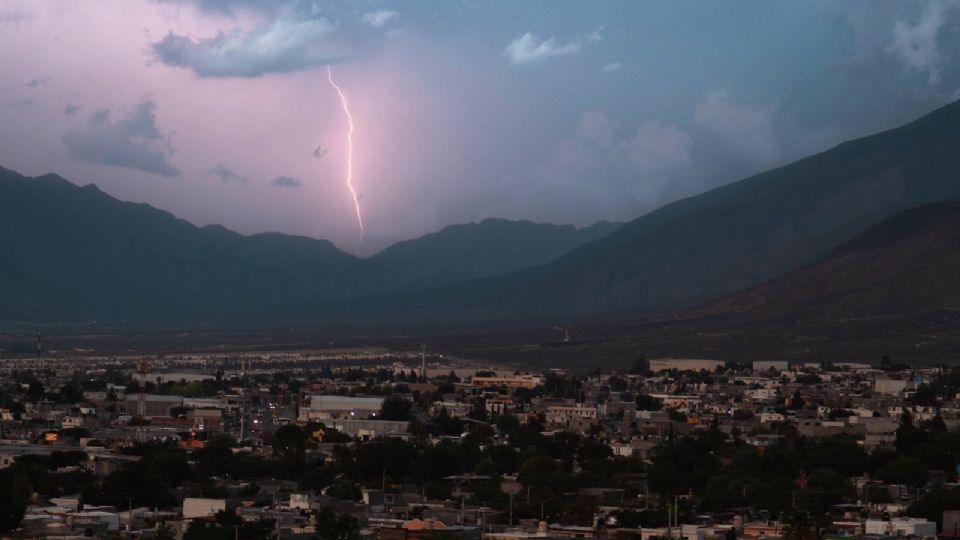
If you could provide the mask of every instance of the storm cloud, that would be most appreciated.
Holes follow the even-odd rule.
[[[290,15],[284,15],[271,22],[249,30],[235,28],[227,32],[221,32],[214,37],[197,39],[171,32],[152,46],[153,53],[158,60],[167,65],[189,69],[201,77],[255,77],[266,74],[292,72],[340,61],[346,56],[325,40],[334,32],[336,26],[324,18],[304,20]]]
[[[960,97],[960,2],[956,0],[879,1],[859,0],[688,2],[572,1],[544,16],[544,3],[275,0],[99,0],[96,4],[50,0],[0,0],[0,68],[7,83],[0,93],[0,165],[34,176],[53,171],[79,184],[95,183],[111,195],[160,207],[197,224],[219,223],[245,233],[277,231],[330,239],[351,250],[356,246],[356,217],[346,181],[348,162],[347,120],[323,64],[330,64],[354,117],[352,174],[368,231],[366,251],[458,223],[496,217],[585,225],[600,219],[629,220],[662,205],[826,149],[835,144],[902,124]],[[183,181],[156,181],[179,174]]]
[[[270,184],[276,187],[287,188],[297,188],[302,187],[303,183],[300,179],[288,176],[279,176],[272,180]]]
[[[144,99],[124,117],[116,121],[110,121],[110,110],[101,110],[92,114],[82,128],[68,130],[63,137],[63,141],[73,158],[85,162],[137,170],[166,177],[179,176],[179,171],[168,162],[167,155],[171,153],[167,140],[157,128],[155,113],[156,103]]]

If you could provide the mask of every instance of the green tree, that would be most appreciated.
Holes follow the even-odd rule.
[[[338,515],[329,507],[324,507],[315,514],[316,526],[317,531],[312,538],[319,540],[358,540],[361,538],[359,524],[356,518],[348,514],[342,514]]]
[[[806,483],[798,498],[799,505],[813,516],[822,516],[832,506],[855,498],[855,492],[847,477],[827,468],[821,468],[816,470],[807,478]]]
[[[176,533],[173,528],[173,527],[167,524],[162,524],[158,526],[157,531],[154,537],[157,540],[176,540]]]
[[[651,464],[648,471],[648,484],[656,492],[662,495],[684,494],[690,491],[701,493],[709,480],[720,471],[719,461],[705,442],[689,437],[664,442],[653,449]]]
[[[938,528],[942,526],[942,518],[944,510],[954,510],[960,508],[960,488],[955,488],[935,487],[927,492],[921,497],[909,506],[906,511],[907,515],[911,517],[924,518],[938,523]]]
[[[13,468],[0,470],[0,486],[4,486],[0,491],[0,532],[10,532],[18,528],[23,518],[32,489],[26,474]]]
[[[362,497],[362,491],[360,486],[354,482],[347,480],[342,480],[335,483],[328,488],[325,493],[327,496],[342,500],[355,501],[359,501]]]
[[[909,457],[902,457],[889,462],[876,471],[875,477],[889,484],[900,484],[915,487],[923,486],[926,482],[928,477],[928,472],[926,466],[922,462],[915,458]]]
[[[407,421],[411,419],[412,402],[405,398],[398,396],[390,396],[385,398],[381,406],[380,417],[385,420]]]

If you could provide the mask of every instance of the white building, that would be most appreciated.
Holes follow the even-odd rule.
[[[926,538],[932,538],[937,536],[937,523],[920,518],[896,518],[889,521],[877,520],[866,520],[865,529],[866,534],[874,534],[892,536],[918,536]]]
[[[785,360],[768,360],[764,361],[754,361],[752,365],[753,372],[762,373],[772,369],[782,372],[789,370],[789,363]]]
[[[316,395],[310,397],[309,407],[303,407],[300,411],[300,420],[323,420],[327,419],[368,418],[376,415],[380,412],[384,399],[383,397],[353,397],[333,395]]]
[[[185,498],[183,502],[183,510],[182,514],[184,519],[190,519],[214,516],[217,512],[226,511],[227,507],[226,500],[222,499],[196,498]]]
[[[878,393],[889,395],[898,395],[908,388],[909,381],[896,379],[876,378],[878,379],[874,379],[874,391]]]
[[[596,407],[589,407],[582,404],[578,403],[573,406],[549,406],[546,411],[545,416],[548,423],[555,424],[560,424],[565,423],[571,420],[593,420],[597,418],[597,411]]]
[[[699,359],[657,359],[649,361],[649,370],[655,373],[675,369],[679,371],[699,371],[703,370],[710,371],[714,371],[719,367],[724,366],[724,362],[719,360]]]

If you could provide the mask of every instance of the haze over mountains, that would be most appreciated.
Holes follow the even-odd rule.
[[[650,315],[675,310],[757,284],[810,264],[868,227],[909,207],[960,197],[960,102],[954,102],[904,126],[852,141],[785,166],[668,205],[624,225],[603,239],[587,244],[549,264],[509,275],[392,299],[389,315],[395,317],[398,309],[406,309],[410,317],[431,320],[547,319],[567,314],[570,318]],[[368,311],[378,305],[372,302],[361,307]]]
[[[0,320],[52,320],[127,319],[195,322],[207,316],[227,323],[235,316],[253,324],[368,322],[483,323],[494,321],[545,321],[568,318],[637,316],[673,310],[761,283],[815,262],[872,225],[911,207],[960,197],[960,103],[953,103],[902,127],[846,143],[798,162],[671,204],[619,227],[603,222],[587,229],[497,220],[450,228],[414,241],[400,243],[365,261],[348,255],[326,241],[276,234],[243,236],[215,226],[200,228],[146,205],[119,202],[91,186],[79,188],[54,175],[31,179],[0,169],[0,241],[4,262],[0,267]]]

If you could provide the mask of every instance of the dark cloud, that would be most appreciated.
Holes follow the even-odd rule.
[[[289,188],[298,188],[303,185],[302,181],[296,178],[291,177],[287,176],[279,176],[272,181],[271,180],[271,185],[278,187]]]
[[[81,107],[76,105],[69,104],[65,107],[64,112],[65,115],[71,116],[75,114],[80,111]]]
[[[31,89],[34,89],[48,82],[47,78],[35,78],[27,83],[26,86]]]
[[[154,101],[145,100],[138,104],[126,117],[114,122],[110,122],[110,113],[107,109],[94,112],[82,129],[72,129],[64,134],[63,140],[73,158],[85,162],[138,170],[167,177],[179,176],[179,171],[168,162],[167,155],[170,151],[166,138],[160,132],[156,124]]]
[[[194,4],[203,10],[215,13],[232,14],[236,9],[241,8],[263,10],[267,10],[275,8],[278,4],[278,0],[155,0],[159,3],[181,4],[186,3]]]
[[[280,15],[268,25],[262,25],[246,31],[236,28],[228,32],[220,32],[216,37],[197,40],[170,32],[161,40],[152,46],[154,56],[165,65],[189,69],[201,77],[255,77],[270,73],[282,73],[298,71],[341,61],[346,55],[337,52],[327,42],[337,26],[323,18],[313,18],[289,11]]]
[[[236,184],[245,184],[249,181],[247,177],[237,174],[229,168],[223,165],[217,165],[208,171],[208,174],[218,179],[221,183]]]
[[[321,158],[327,155],[328,154],[328,150],[322,146],[318,146],[313,150],[312,154],[314,158]]]
[[[0,11],[0,23],[17,23],[23,20],[30,18],[32,14],[20,9],[14,9],[12,10],[8,10]]]
[[[366,13],[361,18],[362,21],[376,28],[381,28],[390,22],[399,18],[400,14],[396,10],[383,9]]]
[[[17,109],[24,109],[32,107],[34,103],[33,99],[26,98],[22,98],[9,104],[10,108]]]

